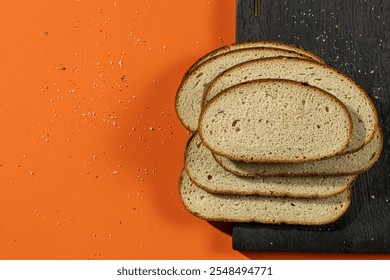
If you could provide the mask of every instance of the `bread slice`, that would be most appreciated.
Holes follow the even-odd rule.
[[[209,221],[242,222],[255,222],[273,224],[281,224],[279,223],[302,225],[319,225],[331,223],[336,220],[344,214],[348,208],[351,202],[351,190],[349,189],[335,196],[324,198],[311,199],[299,198],[268,197],[253,195],[235,195],[213,194],[207,192],[193,184],[184,170],[181,174],[179,184],[179,191],[180,197],[186,209],[191,213],[196,216]]]
[[[353,175],[358,174],[366,171],[376,163],[381,153],[383,146],[383,138],[381,130],[379,128],[372,141],[361,149],[355,152],[336,156],[331,158],[318,161],[299,163],[249,163],[241,161],[234,161],[222,156],[217,155],[213,155],[217,162],[226,170],[240,176],[247,176],[251,177],[258,176],[303,176],[324,175],[322,176]]]
[[[182,123],[188,130],[193,131],[197,129],[199,116],[201,109],[201,103],[204,91],[210,81],[223,71],[237,64],[253,59],[279,56],[298,57],[305,59],[309,59],[309,57],[291,51],[275,48],[246,48],[231,51],[215,56],[200,64],[195,68],[184,76],[178,89],[176,95],[175,106],[177,114]]]
[[[203,56],[196,61],[190,68],[187,72],[190,72],[200,64],[213,57],[221,54],[236,50],[250,48],[266,47],[267,48],[276,48],[295,52],[301,54],[319,62],[323,63],[323,60],[317,55],[299,46],[289,44],[282,42],[262,40],[257,41],[251,41],[237,42],[231,45],[223,46],[208,53]]]
[[[199,134],[205,146],[215,153],[234,160],[239,160],[247,162],[300,162],[311,161],[334,156],[344,150],[350,140],[352,129],[352,123],[348,111],[342,103],[332,95],[320,89],[304,84],[288,80],[255,80],[230,87],[213,98],[204,109],[199,120]]]
[[[296,58],[278,58],[268,58],[249,61],[235,66],[223,72],[212,81],[205,93],[204,102],[206,103],[219,93],[225,89],[242,82],[259,79],[288,79],[306,83],[313,86],[320,88],[332,94],[345,104],[349,111],[352,118],[353,126],[352,138],[345,152],[351,152],[356,151],[366,144],[370,142],[373,137],[378,125],[378,120],[377,113],[372,101],[362,88],[346,75],[329,66],[311,60]]]
[[[198,186],[208,192],[215,193],[233,194],[250,195],[254,194],[268,196],[278,196],[301,197],[311,198],[316,197],[327,197],[335,195],[348,189],[356,178],[356,176],[323,176],[301,177],[244,177],[235,175],[227,171],[216,162],[210,151],[203,144],[197,132],[195,132],[190,139],[187,145],[185,153],[185,168],[192,181]]]

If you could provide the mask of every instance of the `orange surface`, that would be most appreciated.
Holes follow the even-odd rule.
[[[0,49],[0,117],[0,258],[5,259],[234,259],[263,258],[269,259],[330,258],[368,258],[363,255],[338,255],[279,253],[249,253],[233,251],[231,247],[231,236],[218,227],[194,217],[185,211],[177,193],[177,183],[183,163],[184,146],[189,135],[176,117],[173,104],[175,92],[186,69],[205,52],[235,41],[235,0],[200,0],[194,1],[158,0],[104,1],[100,0],[44,1],[11,0],[3,2],[0,11],[1,40]],[[385,255],[370,255],[369,258],[385,258]]]

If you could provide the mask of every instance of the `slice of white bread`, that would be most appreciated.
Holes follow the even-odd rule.
[[[185,75],[182,80],[176,94],[175,105],[176,112],[183,125],[190,131],[196,130],[198,125],[198,120],[201,110],[203,94],[209,83],[211,81],[221,72],[235,65],[249,60],[263,58],[280,56],[293,57],[299,57],[303,59],[308,59],[310,58],[301,54],[286,50],[277,48],[246,48],[244,49],[233,50],[213,57],[200,64]]]
[[[380,128],[378,128],[373,140],[361,149],[355,152],[337,156],[327,159],[317,161],[300,163],[250,163],[239,161],[234,161],[222,156],[217,155],[213,155],[217,162],[226,170],[240,176],[248,176],[252,177],[257,176],[300,176],[321,175],[325,176],[334,175],[352,175],[361,173],[366,171],[376,163],[380,155],[383,148],[383,136]]]
[[[257,48],[261,47],[272,48],[276,48],[295,52],[306,56],[312,59],[322,63],[324,61],[320,57],[313,53],[299,46],[289,44],[282,42],[262,40],[252,41],[237,42],[230,45],[224,46],[209,52],[200,58],[191,66],[187,72],[190,72],[200,64],[213,57],[221,54],[236,50],[250,48]]]
[[[304,197],[308,198],[333,196],[348,189],[353,183],[357,176],[323,176],[301,177],[244,177],[235,175],[227,171],[216,162],[211,152],[203,145],[198,133],[195,132],[192,136],[187,144],[185,155],[185,168],[192,181],[198,186],[208,192],[215,193],[234,194],[274,196]]]
[[[256,80],[233,86],[223,91],[208,102],[200,117],[198,132],[205,146],[215,153],[231,159],[249,162],[304,162],[328,158],[340,153],[345,149],[351,137],[352,129],[352,122],[348,111],[342,103],[332,95],[318,88],[290,80]]]
[[[194,215],[203,219],[211,221],[240,222],[254,222],[275,224],[316,225],[320,225],[330,223],[336,220],[344,214],[348,208],[351,202],[351,190],[349,189],[335,196],[324,198],[311,199],[299,198],[268,197],[253,195],[235,195],[213,194],[205,191],[194,184],[187,175],[184,170],[181,174],[179,184],[179,195],[186,209]]]
[[[297,58],[285,58],[277,57],[275,58],[268,58],[249,61],[232,67],[222,73],[212,81],[204,94],[204,105],[215,96],[225,89],[237,84],[251,80],[262,79],[288,79],[306,83],[322,89],[332,94],[340,100],[348,109],[352,118],[353,126],[352,138],[345,152],[351,152],[356,151],[366,144],[370,142],[373,137],[378,125],[378,120],[377,113],[372,101],[362,88],[355,83],[352,79],[332,67],[309,60]]]

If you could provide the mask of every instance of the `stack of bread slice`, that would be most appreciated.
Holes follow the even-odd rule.
[[[352,187],[358,175],[370,169],[378,159],[384,144],[375,108],[370,98],[359,85],[346,75],[326,64],[318,56],[300,47],[278,42],[257,41],[233,44],[216,50],[200,58],[186,73],[177,92],[175,105],[177,114],[183,125],[192,133],[186,147],[184,168],[180,176],[179,191],[183,204],[189,212],[203,219],[213,221],[279,223],[309,225],[320,225],[335,221],[345,213],[351,202]]]

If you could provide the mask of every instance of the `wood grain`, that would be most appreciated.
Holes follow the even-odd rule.
[[[353,189],[353,198],[351,206],[345,215],[337,221],[329,225],[312,227],[279,225],[247,224],[233,224],[233,248],[237,250],[323,252],[386,253],[390,253],[390,177],[389,142],[390,64],[390,2],[378,0],[355,0],[352,6],[350,1],[336,0],[319,1],[315,0],[287,1],[273,0],[261,0],[260,17],[254,17],[254,1],[237,0],[237,25],[236,37],[237,41],[258,40],[258,39],[273,40],[299,45],[319,55],[329,64],[350,76],[368,93],[377,109],[379,120],[384,136],[384,147],[381,157],[374,167],[367,172],[360,175]]]

